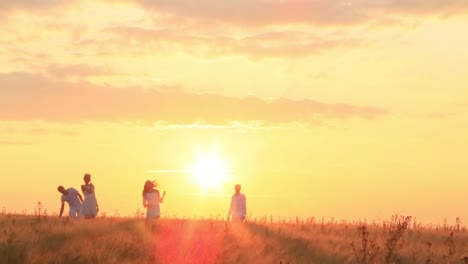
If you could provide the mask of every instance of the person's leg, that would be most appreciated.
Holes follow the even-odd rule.
[[[69,217],[73,218],[74,217],[75,217],[77,212],[76,211],[76,207],[71,207],[70,205],[69,210]]]
[[[70,207],[70,217],[76,217],[80,216],[80,213],[81,205],[73,207]]]
[[[150,214],[150,210],[151,209],[147,208],[146,215],[146,220],[147,220],[151,219]]]
[[[159,218],[160,214],[159,208],[155,207],[153,208],[147,208],[147,210],[146,219],[150,219]]]
[[[243,222],[245,219],[245,217],[239,216],[233,216],[232,219],[233,222]]]
[[[78,207],[77,205],[76,216],[79,217],[83,216],[82,204],[81,203]]]

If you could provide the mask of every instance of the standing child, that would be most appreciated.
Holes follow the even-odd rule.
[[[143,198],[143,205],[146,209],[147,207],[146,219],[156,219],[160,218],[160,208],[159,203],[162,203],[164,199],[165,195],[165,190],[161,198],[159,191],[155,188],[158,187],[158,183],[155,181],[151,181],[147,180],[144,185],[143,194],[142,192]]]

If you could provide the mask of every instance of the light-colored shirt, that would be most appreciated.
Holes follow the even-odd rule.
[[[66,202],[68,203],[70,207],[74,207],[82,205],[81,204],[81,202],[78,197],[79,192],[75,189],[73,188],[69,188],[65,191],[67,191],[67,194],[62,194],[61,199],[62,205],[65,201]]]
[[[233,217],[246,217],[246,198],[244,194],[240,193],[238,194],[234,194],[231,199],[231,212]]]

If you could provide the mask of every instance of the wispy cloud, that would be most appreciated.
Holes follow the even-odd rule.
[[[241,122],[263,122],[267,124],[280,124],[296,122],[313,125],[323,120],[356,118],[373,119],[387,114],[386,110],[378,107],[366,106],[359,106],[343,103],[324,103],[309,99],[297,100],[282,98],[274,100],[267,100],[256,97],[237,98],[213,94],[196,94],[183,92],[179,90],[172,92],[162,92],[155,89],[127,88],[120,89],[106,86],[98,86],[83,82],[78,84],[57,81],[43,76],[26,73],[0,74],[0,120],[41,120],[59,122],[101,121],[110,122],[128,121],[149,123],[166,122],[173,124],[189,124],[198,123],[214,125],[225,125],[236,121]]]
[[[16,63],[33,64],[30,62],[39,61],[44,61],[49,59],[49,55],[48,55],[43,52],[32,53],[27,51],[16,48],[11,47],[6,49],[8,50],[8,51],[11,57],[10,61],[14,63]],[[13,55],[12,57],[11,55],[12,53]],[[11,46],[13,45],[12,43]]]
[[[438,119],[440,120],[457,118],[461,115],[468,114],[468,103],[456,103],[452,104],[446,105],[443,108],[438,111],[431,112],[425,115],[427,117],[433,119]]]
[[[245,133],[253,131],[257,132],[260,131],[268,131],[281,129],[285,129],[284,126],[268,124],[266,122],[256,121],[246,121],[242,122],[238,121],[227,121],[226,124],[221,125],[219,124],[213,124],[197,123],[197,122],[189,124],[171,124],[167,122],[158,122],[151,127],[151,131],[157,134],[169,131],[178,130],[182,129],[185,130],[228,130],[240,133]],[[292,124],[286,128],[291,128],[304,127],[299,124]],[[318,122],[314,125],[319,125],[319,120]]]
[[[20,12],[28,12],[41,13],[49,11],[55,8],[62,8],[71,6],[77,2],[76,0],[65,1],[55,0],[33,0],[35,1],[27,0],[2,0],[0,3],[0,14],[2,14],[0,20],[13,12],[19,11]]]
[[[308,76],[312,79],[316,80],[320,80],[329,78],[329,75],[324,73],[314,73],[316,74],[311,74]]]
[[[65,14],[54,18],[30,15],[36,23],[34,32],[23,28],[23,18],[16,18],[10,25],[6,24],[3,44],[9,53],[10,63],[29,66],[28,70],[42,70],[58,76],[73,77],[84,77],[88,74],[115,74],[110,68],[82,64],[97,58],[104,63],[110,58],[141,55],[140,56],[172,54],[181,52],[205,58],[216,56],[246,56],[252,59],[275,58],[301,58],[339,49],[348,49],[366,47],[375,42],[365,25],[394,24],[400,18],[393,18],[392,10],[403,4],[395,4],[371,3],[367,1],[275,1],[252,0],[226,1],[214,1],[210,0],[192,1],[181,0],[167,1],[129,1],[135,4],[129,8],[153,23],[137,23],[124,18],[95,19],[96,26],[84,20],[76,20],[77,12],[68,4]],[[50,1],[44,0],[34,4],[24,1],[3,3],[4,7],[19,9],[24,11],[45,10],[61,6],[58,1]],[[115,0],[102,0],[96,4],[100,8],[108,6],[110,10],[118,10]],[[444,10],[452,6],[447,4],[433,5],[434,10]],[[94,7],[81,3],[76,5],[76,11]],[[43,48],[52,44],[54,48],[49,50]],[[47,61],[39,56],[47,56]],[[351,29],[354,25],[363,26]],[[41,47],[35,51],[30,48]],[[56,60],[59,56],[63,61]],[[335,25],[330,27],[322,25]]]
[[[111,36],[112,41],[106,40],[109,44],[108,50],[124,50],[144,53],[148,50],[165,50],[169,48],[181,50],[187,53],[193,53],[197,55],[211,56],[228,55],[244,55],[255,59],[269,57],[285,57],[290,58],[307,56],[338,48],[350,48],[360,46],[366,44],[365,41],[343,34],[337,34],[334,32],[320,35],[311,32],[294,30],[268,31],[236,38],[228,36],[212,34],[203,36],[203,32],[191,33],[174,29],[158,29],[158,30],[134,27],[116,27],[104,30],[103,33]],[[104,45],[98,39],[87,43],[88,47],[92,46],[100,47]]]
[[[52,64],[47,67],[47,72],[52,75],[58,77],[62,78],[71,77],[80,77],[78,78],[93,76],[110,75],[114,75],[118,74],[107,67],[100,67],[81,64],[64,65],[62,64]]]
[[[0,145],[29,145],[33,144],[33,142],[23,141],[0,141]]]
[[[26,133],[32,135],[46,135],[50,132],[46,129],[42,128],[34,128],[27,130]]]
[[[262,26],[276,24],[304,24],[327,25],[350,25],[385,19],[392,15],[409,16],[431,15],[446,16],[468,12],[468,3],[464,0],[448,0],[444,1],[436,0],[395,0],[379,1],[357,0],[353,1],[335,0],[273,0],[269,1],[259,0],[230,0],[226,1],[208,0],[193,1],[189,0],[121,0],[128,2],[133,2],[159,13],[180,17],[188,17],[194,19],[221,22],[242,25]]]
[[[18,128],[12,127],[0,127],[0,133],[12,133],[10,134],[17,133],[19,131]]]
[[[189,170],[184,170],[168,169],[161,169],[157,170],[148,170],[144,172],[147,173],[153,173],[158,174],[175,173],[188,173],[191,171]]]
[[[228,0],[224,1],[212,0],[202,0],[196,1],[186,0],[101,0],[97,2],[110,5],[120,2],[133,3],[160,16],[193,20],[234,24],[241,26],[259,26],[283,24],[343,25],[351,25],[373,21],[387,20],[393,16],[417,16],[426,15],[449,16],[467,12],[468,4],[466,0],[428,0],[424,1],[418,0],[388,0],[382,1],[356,0],[352,1],[344,0]],[[43,12],[52,9],[73,6],[80,1],[34,0],[2,0],[0,4],[0,13],[15,11],[30,12]]]
[[[4,0],[0,2],[0,9],[19,9],[17,10],[26,9],[40,9],[49,8],[60,4],[63,1],[51,0],[40,0],[36,1],[24,0]]]

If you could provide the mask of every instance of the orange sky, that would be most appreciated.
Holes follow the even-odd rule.
[[[465,65],[468,60],[468,5],[465,1],[413,0],[370,1],[254,0],[218,1],[161,0],[157,1],[133,0],[68,1],[64,4],[53,0],[29,1],[0,2],[0,157],[3,182],[0,186],[0,207],[13,211],[33,210],[37,201],[42,201],[49,211],[58,211],[60,204],[57,184],[79,188],[84,172],[91,172],[102,211],[111,214],[131,215],[141,206],[141,190],[145,179],[157,179],[167,194],[162,213],[183,216],[225,216],[234,183],[242,183],[248,202],[248,211],[254,216],[309,216],[360,219],[386,218],[395,213],[412,215],[426,222],[442,222],[443,218],[468,217],[465,207],[468,164],[468,73]],[[213,153],[230,169],[229,177],[219,186],[202,195],[189,172],[197,158]]]

